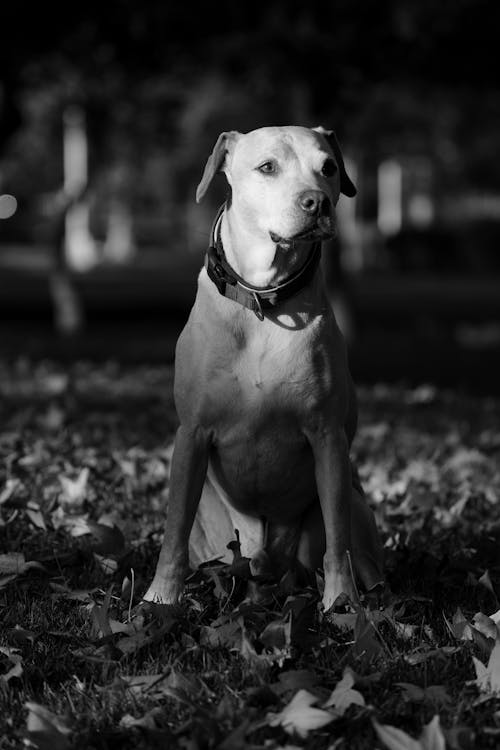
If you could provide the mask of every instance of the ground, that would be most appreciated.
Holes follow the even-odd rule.
[[[387,573],[393,595],[382,609],[358,605],[353,612],[322,618],[316,588],[299,589],[291,578],[260,582],[258,601],[247,601],[249,567],[232,539],[234,562],[230,567],[211,562],[189,578],[185,600],[174,610],[159,606],[138,607],[153,571],[160,544],[175,418],[172,400],[172,370],[168,367],[75,364],[64,368],[49,362],[0,363],[0,748],[171,748],[231,750],[286,747],[335,748],[495,748],[500,744],[500,638],[498,634],[500,569],[500,401],[425,386],[409,389],[402,386],[360,388],[360,425],[353,451],[385,544]]]

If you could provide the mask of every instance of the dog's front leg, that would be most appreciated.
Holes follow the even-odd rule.
[[[176,434],[172,464],[164,538],[154,578],[144,597],[144,600],[172,604],[178,601],[183,591],[185,577],[189,569],[188,548],[189,538],[199,503],[207,470],[210,438],[206,430],[200,427],[186,427],[181,425]]]
[[[314,455],[316,483],[324,523],[326,544],[323,562],[325,581],[323,600],[324,611],[327,612],[335,603],[340,604],[339,598],[342,594],[347,596],[351,601],[356,602],[357,596],[349,558],[351,543],[350,539],[351,519],[351,473],[347,440],[344,430],[323,426],[308,435]]]

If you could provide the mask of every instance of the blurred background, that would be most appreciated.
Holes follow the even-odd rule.
[[[13,357],[171,362],[176,338],[190,310],[213,216],[225,193],[224,178],[198,207],[193,197],[207,157],[221,130],[248,130],[273,123],[334,127],[359,194],[354,200],[340,198],[338,242],[325,249],[325,268],[333,301],[349,341],[352,369],[356,381],[427,381],[491,392],[500,392],[500,98],[497,68],[500,4],[479,0],[333,0],[327,1],[261,0],[192,5],[162,0],[92,0],[56,6],[19,0],[2,4],[0,34],[0,356]]]

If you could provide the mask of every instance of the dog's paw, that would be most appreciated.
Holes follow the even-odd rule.
[[[184,586],[183,583],[179,584],[168,583],[164,580],[158,580],[155,578],[142,598],[142,602],[149,602],[154,604],[173,605],[177,604],[181,597]]]
[[[332,619],[337,614],[344,614],[356,612],[358,608],[355,604],[355,599],[350,597],[347,593],[342,593],[336,597],[332,603],[325,603],[324,598],[322,604],[323,616],[327,621]]]
[[[322,598],[323,609],[325,613],[330,610],[337,611],[346,611],[346,607],[349,606],[349,601],[352,605],[359,606],[359,594],[351,576],[348,571],[345,573],[337,573],[333,575],[325,575],[325,586]]]

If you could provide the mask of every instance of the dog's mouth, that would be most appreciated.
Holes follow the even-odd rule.
[[[335,228],[331,222],[321,222],[321,221],[293,235],[285,237],[278,234],[273,231],[269,232],[271,239],[274,243],[286,248],[291,246],[295,243],[299,242],[316,241],[323,241],[335,237]]]

